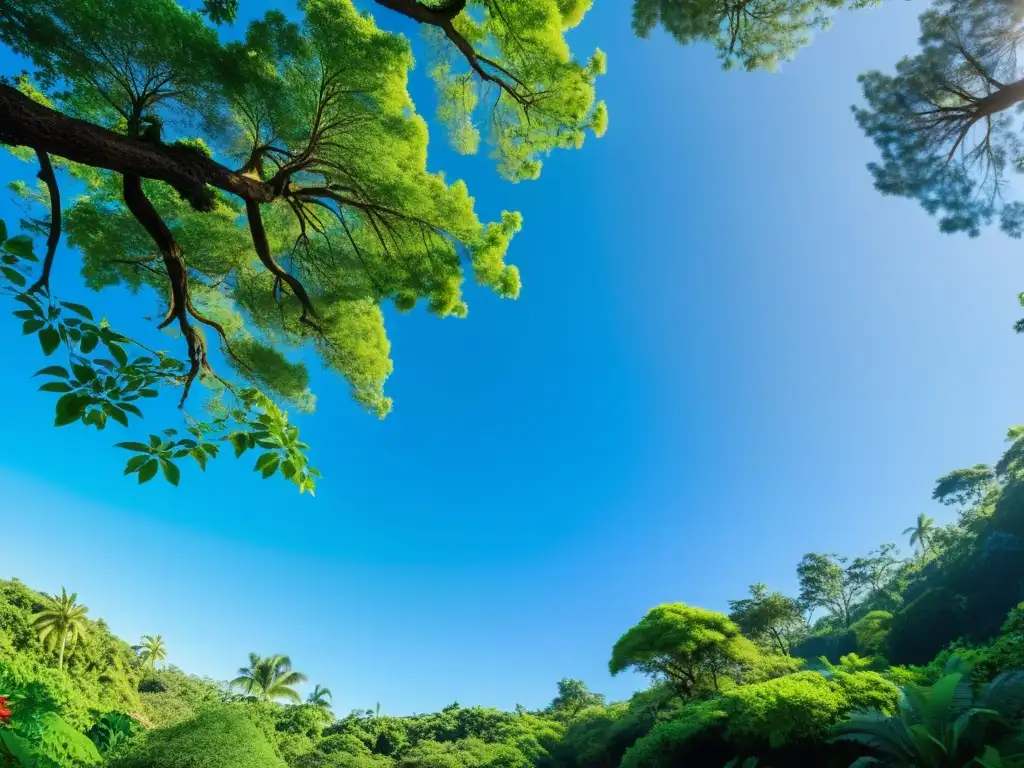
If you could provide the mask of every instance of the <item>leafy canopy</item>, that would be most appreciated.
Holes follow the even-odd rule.
[[[736,624],[723,614],[679,603],[659,605],[647,612],[641,621],[621,636],[614,646],[608,669],[614,675],[630,668],[655,677],[669,679],[684,696],[697,696],[709,690],[719,690],[722,679],[738,677],[744,665],[750,665],[757,657],[757,650],[751,641],[742,636]]]
[[[65,350],[69,364],[47,367],[44,389],[59,394],[55,425],[82,423],[99,429],[143,415],[138,400],[177,388],[183,407],[195,383],[206,387],[205,418],[186,417],[187,437],[171,432],[121,444],[134,453],[125,470],[145,483],[159,473],[176,486],[181,474],[177,460],[191,457],[202,470],[227,442],[237,455],[262,447],[254,469],[267,478],[278,473],[310,492],[318,476],[283,408],[314,409],[303,351],[313,349],[325,365],[348,380],[355,402],[381,418],[392,408],[383,387],[393,367],[381,309],[386,302],[405,312],[419,304],[438,317],[465,317],[462,286],[467,274],[507,299],[519,295],[520,276],[504,255],[522,220],[514,211],[483,223],[464,184],[427,170],[427,127],[406,90],[413,59],[406,39],[383,30],[348,0],[304,0],[295,19],[273,9],[251,23],[238,40],[224,41],[200,14],[184,10],[175,0],[13,0],[0,8],[0,40],[33,63],[31,77],[0,85],[7,120],[0,137],[19,157],[39,163],[40,185],[17,184],[18,191],[44,211],[18,236],[1,229],[4,289],[22,304],[16,313],[48,356]],[[550,0],[515,3],[457,2],[437,8],[401,0],[382,0],[379,4],[417,20],[433,35],[431,74],[441,90],[439,114],[460,149],[474,152],[484,124],[502,175],[515,180],[535,177],[552,149],[580,147],[587,132],[602,134],[608,117],[594,90],[605,65],[600,51],[583,63],[573,57],[563,33],[581,20],[589,4]],[[153,349],[94,320],[91,309],[55,298],[49,281],[61,236],[82,252],[85,284],[94,289],[119,285],[156,296],[162,307],[157,324],[180,337],[181,356]],[[209,1],[204,11],[215,22],[231,21],[238,4]],[[86,185],[67,206],[59,192],[66,173]],[[70,129],[66,115],[86,121],[88,130]],[[33,237],[46,235],[45,256],[34,250]]]

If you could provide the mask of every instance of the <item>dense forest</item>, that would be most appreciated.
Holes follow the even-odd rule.
[[[625,701],[607,702],[580,680],[561,679],[545,709],[508,712],[454,703],[437,713],[397,717],[381,714],[379,704],[340,716],[331,710],[332,691],[315,684],[303,700],[298,690],[307,680],[286,654],[252,655],[224,682],[199,678],[166,663],[174,655],[157,633],[132,644],[116,636],[74,593],[42,594],[16,580],[0,582],[0,763],[47,768],[99,765],[121,768],[608,768],[747,765],[1024,766],[1024,431],[1023,427],[1009,430],[1009,446],[994,466],[980,464],[948,473],[936,482],[933,499],[957,509],[957,521],[941,527],[923,513],[905,530],[910,551],[902,558],[895,542],[853,557],[810,552],[795,566],[799,595],[785,595],[758,584],[729,604],[728,614],[676,602],[653,607],[608,650],[611,674],[633,669],[649,676],[650,686]]]

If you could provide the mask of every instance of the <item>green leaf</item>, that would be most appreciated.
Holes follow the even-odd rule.
[[[233,445],[236,458],[240,457],[249,447],[248,440],[245,434],[240,432],[235,432],[230,435],[230,439]]]
[[[127,463],[124,473],[126,475],[131,474],[138,471],[151,458],[147,455],[137,455],[130,458]]]
[[[45,321],[38,319],[29,319],[23,325],[23,335],[27,335],[35,333],[45,326]]]
[[[123,448],[123,449],[149,454],[151,449],[150,446],[139,442],[122,442],[115,444],[115,447]]]
[[[35,309],[39,314],[41,311],[41,303],[32,296],[26,293],[22,293],[15,296],[15,300],[27,305],[29,307]]]
[[[49,366],[37,372],[35,376],[45,375],[58,376],[64,378],[69,378],[70,375],[67,369],[61,366]]]
[[[149,439],[150,445],[152,449],[156,449],[160,447],[163,441],[159,436],[150,434]]]
[[[142,397],[151,398],[155,398],[159,395],[158,391],[149,389],[140,389],[137,394]]]
[[[0,218],[0,242],[7,240],[8,231],[5,222]]]
[[[83,305],[71,302],[62,301],[61,306],[71,311],[80,316],[90,320],[94,319],[93,315],[89,309]]]
[[[280,461],[278,455],[273,455],[273,461],[265,467],[263,468],[262,477],[266,479],[273,475],[277,471]]]
[[[8,266],[0,266],[0,271],[8,280],[10,282],[19,287],[24,287],[26,284],[26,278],[19,272],[13,268]]]
[[[38,318],[38,313],[28,309],[14,311],[12,314],[20,319],[25,320],[30,320]]]
[[[171,485],[178,486],[180,478],[180,471],[177,465],[170,461],[161,458],[160,463],[164,476]]]
[[[53,327],[47,327],[39,332],[39,341],[44,355],[49,356],[59,347],[61,340],[59,333]]]
[[[64,395],[57,401],[56,408],[55,426],[60,427],[77,421],[81,418],[87,404],[86,400],[76,393],[69,393]]]
[[[17,764],[28,766],[35,765],[38,755],[32,747],[30,742],[6,728],[0,728],[0,741],[8,752],[13,756]]]
[[[150,458],[147,462],[142,465],[138,472],[138,482],[140,485],[145,483],[152,479],[156,475],[159,465],[158,461],[154,458]]]
[[[91,333],[87,333],[83,335],[81,342],[80,351],[84,354],[89,354],[95,349],[99,342],[99,339],[97,335]]]
[[[4,249],[8,252],[23,258],[34,259],[33,246],[32,238],[23,234],[21,234],[6,240],[3,244]]]
[[[143,414],[139,408],[134,405],[130,403],[123,402],[119,402],[118,407],[127,412],[137,416],[137,417],[142,418]]]
[[[296,474],[297,470],[294,463],[290,460],[286,460],[281,465],[281,472],[286,479],[291,479]]]
[[[39,391],[62,393],[71,392],[73,388],[68,383],[57,381],[53,381],[43,384],[39,389]]]
[[[91,381],[96,378],[96,371],[90,366],[78,363],[73,363],[70,365],[75,376],[80,382],[85,383]]]
[[[128,418],[125,412],[119,408],[109,403],[106,402],[101,405],[104,412],[116,421],[126,427],[128,426]]]
[[[128,359],[127,353],[125,351],[121,346],[111,342],[105,342],[105,344],[114,359],[122,366],[127,365]]]
[[[274,462],[279,460],[277,454],[270,452],[266,452],[259,457],[256,462],[253,471],[261,471]]]
[[[202,471],[205,471],[207,463],[207,457],[205,452],[200,448],[196,448],[191,451],[191,455],[199,465]]]

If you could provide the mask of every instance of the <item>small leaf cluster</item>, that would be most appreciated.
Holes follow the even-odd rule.
[[[37,262],[31,237],[22,234],[8,240],[6,228],[0,220],[0,257],[3,263],[2,275],[9,285],[1,285],[22,306],[12,314],[23,321],[23,334],[35,334],[45,356],[51,356],[63,346],[67,353],[67,365],[49,365],[35,375],[49,377],[39,390],[58,394],[54,424],[59,427],[79,422],[103,431],[110,418],[127,428],[130,415],[143,418],[138,401],[158,397],[161,385],[181,386],[186,379],[187,363],[162,352],[152,352],[138,342],[113,330],[105,321],[96,321],[89,307],[55,298],[47,290],[26,289],[31,263]],[[121,442],[116,445],[134,453],[125,466],[124,475],[135,475],[142,485],[159,474],[176,487],[182,475],[177,460],[192,457],[204,472],[209,459],[216,458],[224,442],[232,444],[236,458],[251,449],[263,449],[254,468],[266,479],[278,473],[298,486],[300,493],[314,491],[319,472],[308,465],[308,445],[299,440],[299,429],[288,422],[288,414],[256,387],[237,391],[218,377],[206,376],[200,381],[218,394],[210,406],[213,416],[204,422],[188,416],[187,435],[179,437],[175,428],[149,435],[147,442]],[[230,408],[219,402],[225,392],[235,399]],[[135,357],[132,348],[146,352]]]

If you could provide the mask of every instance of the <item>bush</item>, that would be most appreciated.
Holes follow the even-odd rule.
[[[779,747],[797,740],[820,738],[847,710],[846,699],[837,685],[816,672],[803,672],[760,684],[747,686],[731,691],[722,697],[722,704],[728,716],[728,723],[725,734],[727,739],[743,744],[766,743],[772,747]]]
[[[836,670],[830,680],[815,672],[803,672],[761,684],[742,687],[724,695],[721,700],[729,719],[725,736],[743,746],[756,746],[763,744],[776,748],[802,741],[817,741],[823,738],[829,729],[852,711],[867,708],[875,708],[890,712],[898,705],[899,691],[893,684],[874,672],[847,673]]]
[[[832,679],[846,698],[844,707],[847,712],[871,709],[880,711],[884,714],[891,715],[898,709],[900,694],[899,687],[878,673],[865,671],[852,674],[839,671],[833,674]]]
[[[801,671],[805,665],[805,661],[801,658],[774,653],[761,655],[751,666],[743,676],[744,682],[748,684],[765,682]]]
[[[876,656],[886,651],[888,636],[891,630],[893,614],[887,611],[875,610],[870,612],[854,623],[851,629],[854,633],[857,645],[857,653],[863,656]]]
[[[726,717],[721,698],[686,705],[676,719],[656,725],[649,734],[640,739],[626,751],[619,768],[669,768],[680,764],[691,751],[695,737],[706,733],[722,723]],[[722,754],[729,754],[732,748],[725,748]]]
[[[274,749],[263,734],[240,710],[227,706],[208,710],[193,719],[177,725],[150,732],[130,754],[112,763],[111,768],[245,768],[285,768],[285,763],[275,753]]]

